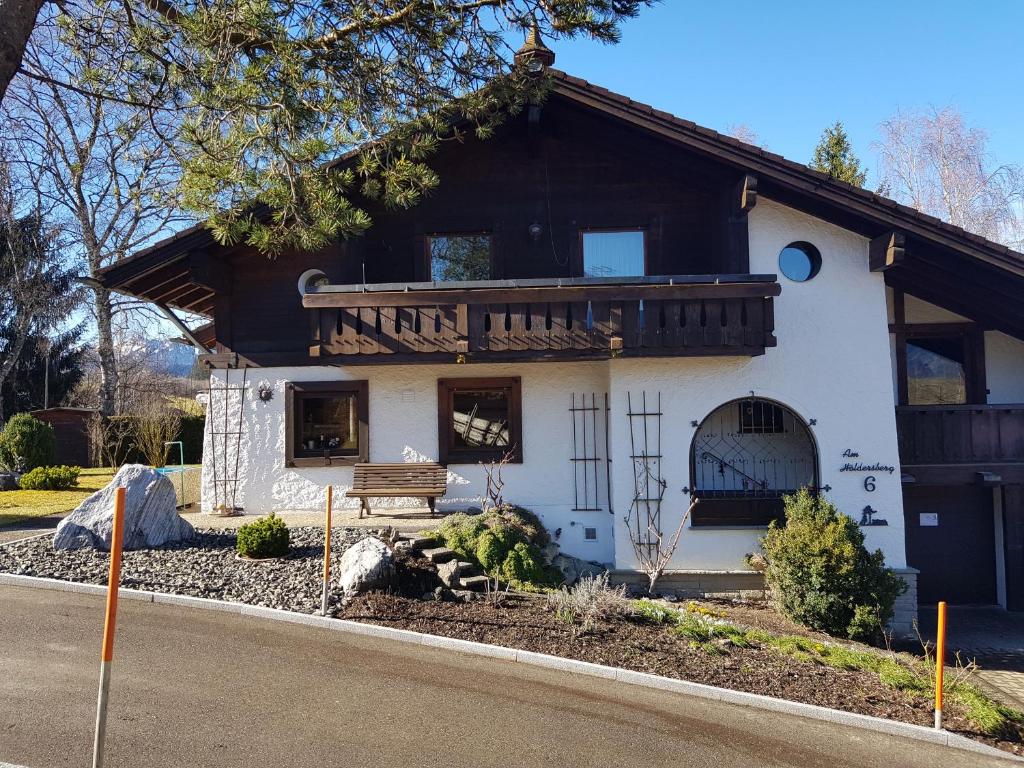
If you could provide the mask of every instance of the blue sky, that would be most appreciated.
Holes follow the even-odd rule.
[[[624,25],[622,43],[613,47],[582,40],[554,43],[557,68],[721,132],[736,124],[747,124],[770,150],[800,162],[807,162],[824,127],[839,119],[845,123],[858,155],[869,170],[869,186],[874,186],[876,161],[871,145],[878,135],[878,124],[902,108],[955,105],[963,112],[969,125],[987,130],[990,150],[1000,163],[1024,163],[1024,0],[975,0],[971,2],[900,0],[839,3],[784,0],[780,2],[667,0]]]

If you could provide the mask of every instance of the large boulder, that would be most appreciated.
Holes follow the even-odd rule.
[[[59,524],[53,542],[54,549],[72,549],[91,548],[109,551],[111,545],[116,488],[126,488],[124,534],[123,548],[127,550],[150,548],[190,539],[194,536],[194,528],[177,513],[174,487],[169,478],[144,465],[125,465],[116,474],[110,484],[90,496]]]
[[[373,590],[386,588],[394,583],[396,574],[393,553],[384,542],[377,538],[371,536],[362,539],[344,551],[340,559],[338,571],[338,583],[347,597]]]

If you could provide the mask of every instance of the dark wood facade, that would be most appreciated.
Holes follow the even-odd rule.
[[[983,484],[1024,483],[1024,404],[1016,405],[902,406],[897,409],[897,428],[901,464],[908,480],[921,484]]]

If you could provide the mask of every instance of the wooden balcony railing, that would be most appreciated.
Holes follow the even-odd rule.
[[[1024,463],[1024,404],[1009,405],[903,406],[896,408],[900,460],[905,467],[915,465]]]
[[[746,279],[677,282],[676,278],[613,284],[606,281],[528,281],[530,285],[497,283],[465,284],[452,288],[407,286],[405,290],[357,290],[347,286],[326,286],[304,296],[304,305],[311,310],[311,356],[344,358],[350,362],[453,359],[468,356],[484,359],[598,358],[619,356],[758,355],[774,344],[773,298],[780,290],[772,276],[742,276]]]

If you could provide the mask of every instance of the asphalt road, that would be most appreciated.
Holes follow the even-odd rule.
[[[212,612],[122,600],[112,687],[107,765],[119,768],[181,766],[436,766],[549,766],[738,767],[785,766],[841,768],[845,766],[993,766],[1007,763],[898,738],[548,670],[329,631]],[[90,764],[103,603],[99,597],[0,586],[0,760],[27,766],[85,766]]]

